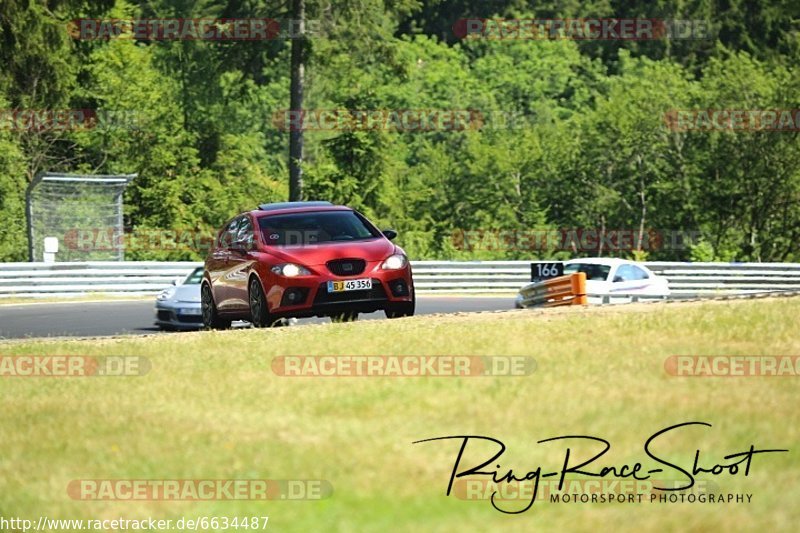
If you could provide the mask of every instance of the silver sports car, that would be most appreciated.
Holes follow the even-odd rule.
[[[190,329],[200,329],[203,325],[202,321],[200,297],[200,285],[203,275],[203,267],[198,267],[182,281],[177,281],[175,286],[165,289],[159,293],[156,299],[155,312],[156,317],[155,324],[163,330]]]

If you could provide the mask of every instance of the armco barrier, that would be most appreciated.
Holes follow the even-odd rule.
[[[90,293],[99,293],[115,295],[149,295],[171,285],[174,280],[187,276],[191,271],[203,263],[187,262],[110,262],[43,263],[0,263],[0,297],[28,297],[80,295]]]
[[[81,263],[0,263],[0,298],[9,296],[22,297],[76,295],[96,292],[109,294],[150,295],[167,286],[176,278],[185,276],[194,268],[203,264],[198,262],[85,262]],[[800,263],[704,263],[650,262],[645,264],[652,270],[668,279],[673,296],[679,298],[800,290]],[[513,294],[530,282],[530,261],[413,261],[412,265],[417,293],[498,293]]]
[[[670,262],[647,262],[646,264],[653,272],[668,278],[672,295],[680,297],[712,296],[730,294],[748,294],[775,291],[800,291],[800,263],[722,263],[704,262],[692,263]]]
[[[569,305],[587,305],[586,284],[586,273],[580,272],[526,285],[520,290],[523,298],[522,303],[525,307],[553,307]]]

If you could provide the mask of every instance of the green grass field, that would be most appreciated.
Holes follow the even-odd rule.
[[[673,377],[664,372],[664,360],[671,355],[800,355],[800,298],[773,299],[416,317],[404,320],[103,339],[6,342],[0,345],[0,355],[38,355],[145,356],[152,366],[142,377],[53,378],[0,377],[0,516],[71,518],[172,518],[269,516],[268,530],[284,531],[528,531],[538,527],[556,530],[706,531],[711,529],[793,531],[800,522],[797,443],[800,438],[797,409],[800,377]],[[508,445],[502,466],[524,473],[540,464],[556,470],[563,463],[564,447],[547,448],[534,442],[550,437],[574,434],[599,436],[612,442],[612,449],[591,467],[638,462],[654,466],[643,450],[644,441],[659,429],[695,419],[714,424],[712,429],[691,428],[674,434],[662,445],[663,454],[690,467],[698,447],[711,465],[724,455],[756,448],[788,448],[791,453],[756,455],[749,477],[722,475],[713,479],[723,492],[753,494],[751,504],[648,503],[572,504],[537,502],[528,512],[515,516],[498,513],[488,501],[469,501],[444,494],[458,449],[457,441],[413,445],[412,441],[439,436],[469,434],[492,436]],[[254,502],[76,501],[66,491],[74,479],[256,479],[327,479],[334,493],[324,500]],[[531,375],[516,377],[281,377],[272,372],[272,360],[279,355],[513,355],[534,357],[537,367]]]

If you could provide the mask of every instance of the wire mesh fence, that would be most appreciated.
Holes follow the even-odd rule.
[[[36,176],[29,186],[26,196],[30,261],[47,261],[49,254],[57,253],[58,261],[124,261],[123,192],[135,175],[85,175],[44,173]],[[100,231],[109,237],[108,246],[81,246],[82,235],[93,234]]]

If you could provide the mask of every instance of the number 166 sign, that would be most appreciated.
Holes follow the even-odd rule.
[[[531,282],[537,282],[561,276],[564,274],[564,266],[562,262],[539,262],[535,263],[531,263]]]

